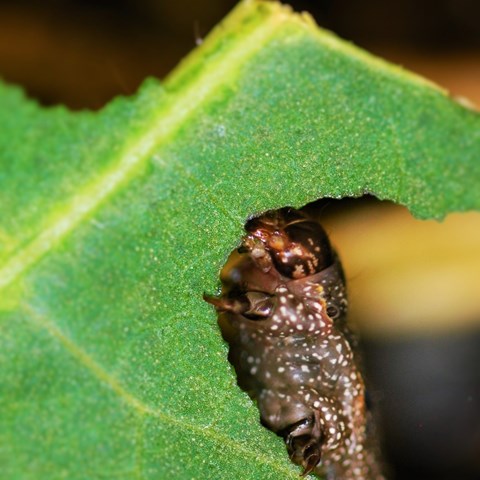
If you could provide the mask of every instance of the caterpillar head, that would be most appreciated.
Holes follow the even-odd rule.
[[[298,279],[313,275],[333,264],[334,260],[334,254],[326,233],[318,222],[313,221],[300,211],[287,207],[278,210],[269,211],[259,217],[249,220],[245,226],[247,233],[243,240],[240,251],[248,251],[263,271],[269,271],[273,266],[279,274],[290,279]]]
[[[241,328],[255,329],[259,335],[265,335],[269,337],[282,337],[294,335],[326,335],[330,330],[332,320],[329,315],[332,307],[325,303],[325,291],[340,280],[343,284],[341,268],[324,230],[319,224],[300,211],[287,207],[278,210],[269,211],[260,216],[249,220],[245,227],[247,232],[237,253],[241,258],[237,265],[226,277],[222,278],[224,285],[224,293],[220,298],[204,296],[205,300],[215,306],[219,312],[227,312],[231,321]]]

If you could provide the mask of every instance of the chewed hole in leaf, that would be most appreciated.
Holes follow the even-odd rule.
[[[394,400],[380,365],[390,365],[397,360],[394,348],[389,358],[389,344],[397,338],[426,339],[432,343],[431,349],[439,349],[437,339],[441,345],[442,338],[462,329],[475,330],[480,314],[476,300],[478,296],[474,276],[480,265],[480,216],[476,214],[452,214],[442,222],[417,220],[411,216],[407,209],[389,202],[382,202],[372,197],[364,197],[359,199],[323,200],[308,205],[303,209],[324,225],[343,261],[350,299],[349,316],[365,338],[363,345],[366,350],[367,384],[370,388],[369,397],[381,425],[379,431],[384,433],[382,440],[389,448],[388,461],[395,467],[396,456],[401,455],[406,447],[393,433],[405,425],[402,416],[395,415],[395,403],[403,400],[397,392]],[[237,267],[241,255],[234,251],[222,272],[223,283],[240,280],[232,271],[239,275]],[[398,388],[412,376],[408,371],[409,363],[402,364],[397,362],[397,372],[389,372],[389,380]],[[426,366],[426,370],[419,369],[420,378],[414,379],[434,388],[430,379],[435,373]],[[269,298],[255,298],[255,309],[269,311],[271,302]],[[219,317],[226,340],[231,339],[232,332],[225,317]],[[457,405],[451,404],[445,415],[458,415]],[[473,440],[471,435],[465,435],[463,444],[466,449]],[[329,307],[326,312],[334,319],[338,313],[334,307]],[[443,384],[443,395],[450,390],[450,385]],[[397,418],[397,425],[392,427],[390,418]],[[428,446],[415,443],[420,450]],[[442,285],[448,289],[439,295]],[[239,380],[240,385],[245,388],[245,380]],[[404,348],[410,348],[411,339]]]

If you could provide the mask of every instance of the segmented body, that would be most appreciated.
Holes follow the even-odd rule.
[[[221,312],[220,324],[230,347],[229,359],[236,369],[239,385],[257,401],[262,424],[285,439],[290,458],[305,469],[303,474],[314,472],[336,480],[378,480],[383,479],[366,431],[368,413],[365,406],[365,387],[352,350],[353,339],[346,325],[347,302],[342,268],[321,225],[297,210],[286,208],[269,212],[248,222],[236,263],[223,278],[223,294],[218,298],[204,297]]]

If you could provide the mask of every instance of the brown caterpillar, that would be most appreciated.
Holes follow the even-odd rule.
[[[332,480],[383,480],[375,453],[367,434],[368,413],[365,406],[365,386],[352,349],[353,339],[346,325],[347,298],[342,268],[325,232],[319,223],[297,210],[289,207],[270,211],[247,222],[245,235],[238,251],[236,265],[222,278],[223,292],[220,297],[203,296],[220,312],[220,324],[224,336],[230,345],[229,359],[237,373],[239,385],[257,402],[262,424],[284,438],[291,461],[303,467],[303,475],[313,472]]]

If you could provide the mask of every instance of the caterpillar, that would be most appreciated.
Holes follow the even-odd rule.
[[[229,359],[236,371],[239,386],[257,402],[262,424],[284,439],[290,459],[303,468],[302,477],[312,472],[331,480],[384,480],[377,457],[375,441],[367,431],[370,415],[365,404],[365,386],[354,351],[356,342],[346,324],[347,302],[344,274],[338,257],[321,225],[302,211],[287,207],[270,211],[248,221],[245,226],[246,232],[235,255],[234,265],[222,277],[223,290],[219,297],[204,295],[204,299],[215,307],[219,314],[219,322],[224,338],[230,343]]]

